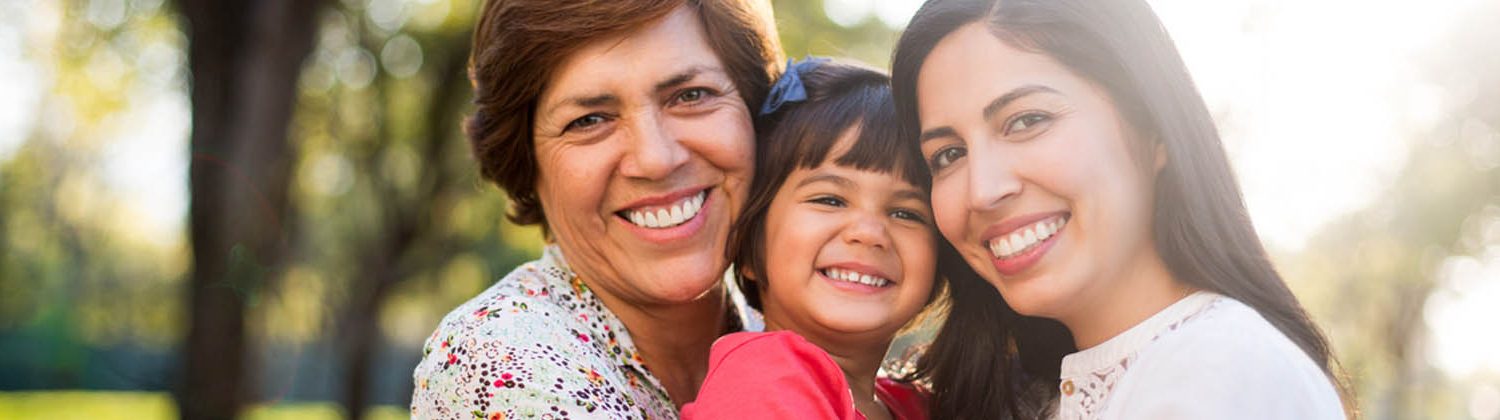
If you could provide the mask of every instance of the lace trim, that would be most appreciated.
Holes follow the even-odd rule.
[[[1095,418],[1107,405],[1110,396],[1116,384],[1133,363],[1139,354],[1139,347],[1117,363],[1091,372],[1079,378],[1065,378],[1059,385],[1060,408],[1057,414],[1059,419],[1067,420]],[[1220,297],[1176,321],[1169,323],[1156,332],[1147,343],[1155,342],[1161,337],[1178,329],[1216,307],[1224,298]]]

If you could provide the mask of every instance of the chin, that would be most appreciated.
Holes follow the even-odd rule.
[[[655,281],[651,295],[660,300],[673,303],[687,303],[697,300],[721,284],[723,270],[713,271],[699,268],[683,270],[658,269],[648,273],[646,281]]]
[[[1056,284],[1049,284],[1041,278],[1033,277],[1020,284],[1008,284],[1004,287],[997,288],[1008,304],[1017,314],[1033,317],[1056,318],[1058,303],[1066,293],[1060,293]]]
[[[840,314],[838,315],[824,315],[819,323],[822,327],[831,332],[839,334],[863,334],[875,332],[889,331],[892,336],[902,325],[889,325],[888,316],[869,314]]]

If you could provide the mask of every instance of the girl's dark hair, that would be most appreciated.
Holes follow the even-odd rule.
[[[850,168],[894,174],[925,192],[929,190],[930,181],[917,144],[901,137],[889,86],[889,75],[865,66],[835,61],[826,61],[799,74],[807,94],[806,101],[786,103],[770,114],[758,116],[754,122],[757,138],[755,172],[745,206],[734,226],[728,242],[727,257],[734,264],[736,279],[748,303],[757,309],[761,308],[760,289],[752,279],[766,279],[765,260],[765,220],[773,200],[790,173],[799,168],[813,169],[821,165],[842,135],[849,130],[857,130],[857,137],[847,152],[834,158],[833,163]]]
[[[893,89],[904,137],[915,143],[919,129],[916,83],[923,61],[940,40],[960,27],[980,21],[991,34],[1012,47],[1047,55],[1107,91],[1114,105],[1143,138],[1165,149],[1166,163],[1155,179],[1153,235],[1158,251],[1173,277],[1189,285],[1231,297],[1252,307],[1301,348],[1333,381],[1351,415],[1354,407],[1326,339],[1275,270],[1251,224],[1216,127],[1170,37],[1144,0],[930,0],[917,12],[898,43],[893,60]],[[968,283],[978,278],[951,275],[952,311],[927,354],[919,361],[917,375],[934,383],[934,418],[1021,416],[1011,385],[1023,381],[1005,369],[1012,358],[1021,362],[1059,364],[1062,354],[1028,354],[1027,343],[1044,343],[1043,348],[1054,348],[1056,336],[1009,325],[1008,308],[993,288]],[[1018,357],[999,343],[1020,344]],[[1055,389],[1055,373],[1048,378]]]

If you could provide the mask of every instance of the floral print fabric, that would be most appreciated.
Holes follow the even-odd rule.
[[[625,327],[568,267],[557,246],[548,246],[539,260],[523,264],[485,291],[448,314],[425,343],[423,357],[415,369],[411,414],[413,418],[468,419],[501,419],[524,418],[559,419],[601,418],[616,419],[675,419],[679,415],[666,392],[641,359]],[[740,324],[759,330],[759,321],[729,282]]]

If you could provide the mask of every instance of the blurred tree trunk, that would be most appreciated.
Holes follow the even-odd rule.
[[[350,300],[346,304],[341,319],[343,339],[338,341],[344,364],[344,391],[341,402],[349,419],[363,419],[370,401],[372,361],[380,342],[379,320],[383,304],[396,284],[417,268],[402,263],[422,240],[431,236],[434,210],[445,207],[452,183],[448,175],[453,153],[447,152],[461,122],[462,102],[468,87],[465,70],[468,53],[467,31],[444,40],[440,45],[428,45],[428,58],[438,79],[424,113],[423,142],[419,143],[421,170],[415,194],[401,194],[387,181],[377,186],[385,216],[381,235],[366,245],[360,255],[360,269],[352,281]],[[387,130],[382,130],[385,138],[378,139],[382,151],[394,143]],[[388,80],[381,84],[382,90],[391,84]],[[443,261],[441,257],[427,260]]]
[[[303,60],[313,47],[321,1],[285,0],[178,0],[188,28],[192,118],[190,180],[190,218],[193,264],[189,288],[189,326],[182,353],[183,363],[174,397],[181,416],[186,419],[228,419],[236,416],[250,394],[252,381],[247,380],[245,322],[246,303],[278,271],[288,233],[281,222],[288,209],[287,194],[292,154],[289,149],[287,130],[295,103],[297,82]]]

